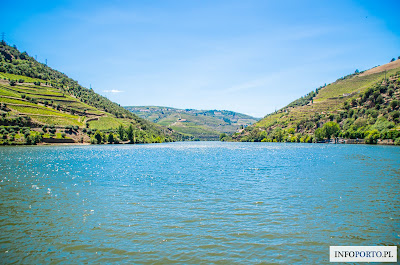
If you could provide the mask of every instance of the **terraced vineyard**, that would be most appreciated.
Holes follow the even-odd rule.
[[[99,110],[58,89],[45,85],[46,81],[40,80],[42,85],[36,85],[32,83],[21,83],[11,86],[8,81],[4,80],[9,75],[2,73],[0,76],[4,78],[0,81],[0,94],[1,102],[7,105],[10,110],[7,117],[29,116],[36,125],[55,125],[59,127],[64,127],[70,125],[88,128],[105,130],[109,129],[116,128],[120,125],[129,125],[129,119],[123,119],[117,118],[107,112]],[[24,76],[11,75],[22,80]]]
[[[22,143],[24,139],[20,134],[25,135],[25,142],[29,142],[28,137],[34,138],[36,143],[47,137],[48,128],[52,129],[49,138],[56,138],[71,139],[64,142],[94,142],[98,143],[109,142],[132,142],[139,143],[172,141],[176,139],[182,139],[182,136],[169,129],[159,126],[140,118],[102,96],[97,94],[93,90],[82,87],[74,80],[65,75],[38,62],[25,53],[21,53],[14,47],[10,47],[1,41],[0,46],[0,101],[1,105],[0,112],[0,144]]]

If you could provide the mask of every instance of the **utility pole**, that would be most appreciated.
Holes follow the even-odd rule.
[[[6,41],[5,40],[5,32],[3,32],[1,33],[2,37],[2,42]]]
[[[47,67],[47,59],[45,59],[45,64]]]
[[[37,55],[35,55],[35,59],[37,62]]]

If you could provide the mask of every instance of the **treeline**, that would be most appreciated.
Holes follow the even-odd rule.
[[[0,126],[0,145],[35,145],[39,143],[42,143],[44,138],[71,139],[71,135],[77,135],[81,138],[77,141],[83,143],[85,135],[90,139],[90,143],[95,144],[119,144],[123,143],[128,144],[154,143],[173,142],[177,139],[182,140],[188,140],[183,138],[179,138],[179,135],[170,131],[160,134],[156,132],[146,131],[131,124],[128,126],[121,125],[116,129],[104,131],[94,130],[87,128],[80,129],[78,126],[66,126],[63,128],[57,128],[53,125],[44,125],[40,128],[33,129],[29,127],[16,125],[12,126],[8,125],[4,126],[5,125]]]
[[[0,145],[34,145],[41,142],[43,137],[42,138],[42,134],[38,132],[33,131],[32,132],[30,127],[21,127],[17,125],[15,126],[0,126]]]
[[[131,144],[150,143],[154,143],[173,142],[174,138],[167,135],[162,136],[160,135],[154,134],[141,130],[131,124],[127,126],[120,125],[117,130],[110,130],[106,132],[102,132],[98,130],[94,131],[88,130],[87,132],[91,137],[91,144],[102,144],[106,143],[113,144],[118,144],[123,142]]]

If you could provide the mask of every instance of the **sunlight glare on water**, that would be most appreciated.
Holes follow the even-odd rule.
[[[4,263],[40,264],[73,261],[77,263],[204,264],[254,264],[258,263],[295,264],[329,264],[329,245],[400,245],[400,197],[400,149],[394,147],[347,145],[193,142],[163,144],[131,145],[37,147],[0,147],[0,260]]]

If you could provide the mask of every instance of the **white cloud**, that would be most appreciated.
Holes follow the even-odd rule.
[[[103,90],[103,92],[108,93],[119,93],[124,92],[124,91],[113,89],[111,90]]]

